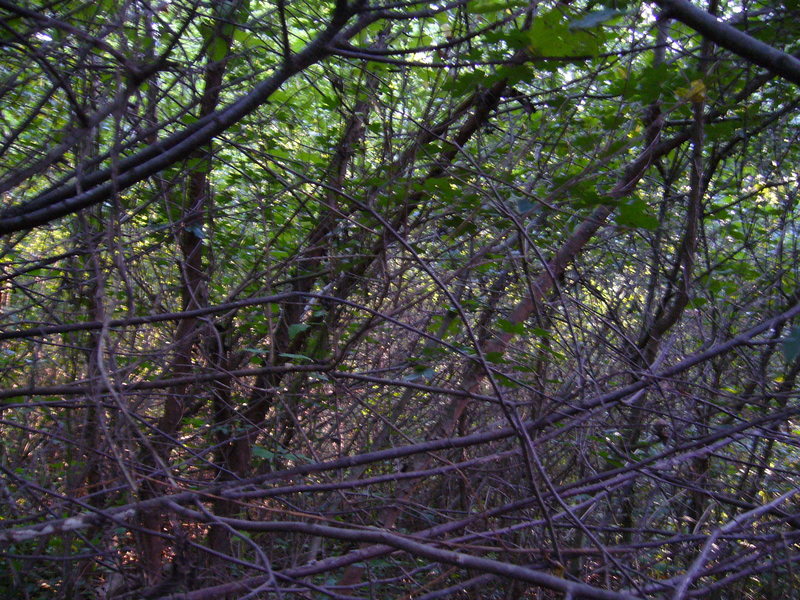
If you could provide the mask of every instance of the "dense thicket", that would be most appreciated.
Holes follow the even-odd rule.
[[[20,598],[737,598],[782,598],[796,596],[800,537],[797,375],[800,367],[797,146],[800,16],[798,3],[711,0],[700,8],[684,2],[463,0],[449,2],[120,0],[0,1],[0,554],[0,596]]]

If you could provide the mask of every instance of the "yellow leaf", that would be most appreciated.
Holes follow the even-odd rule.
[[[696,103],[705,101],[707,88],[702,80],[693,80],[691,83],[689,88],[680,88],[676,89],[676,94],[683,99]]]

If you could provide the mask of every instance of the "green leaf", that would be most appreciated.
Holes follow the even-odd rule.
[[[783,340],[782,349],[785,359],[789,362],[794,361],[800,354],[800,326],[793,328],[789,335]]]
[[[520,0],[477,0],[469,4],[469,11],[473,14],[484,14],[512,9],[522,7],[527,5],[527,2]]]
[[[284,450],[283,454],[283,458],[290,460],[296,463],[301,462],[312,463],[313,461],[311,458],[303,454],[286,452]]]
[[[648,104],[662,97],[669,97],[681,81],[681,75],[676,67],[664,63],[647,67],[640,72],[636,79],[635,93],[633,94],[633,98],[643,103]]]
[[[458,94],[466,93],[478,88],[484,87],[493,83],[493,79],[490,74],[483,70],[477,68],[467,72],[456,78],[446,80],[441,88],[445,91],[449,91]],[[428,147],[431,148],[435,147],[435,143],[431,142]]]
[[[250,50],[257,48],[264,47],[265,45],[263,41],[256,35],[244,29],[237,29],[233,35],[233,39],[240,44],[244,48]]]
[[[592,12],[581,18],[571,22],[568,27],[571,31],[590,29],[595,27],[620,16],[628,15],[627,11],[612,9],[606,9]]]
[[[708,303],[707,299],[703,297],[695,297],[689,301],[688,306],[690,308],[698,308]]]
[[[293,340],[296,336],[310,328],[309,324],[298,323],[288,326],[288,332],[290,340]]]
[[[529,31],[530,44],[529,48],[535,55],[545,57],[556,57],[588,54],[593,55],[599,51],[599,40],[597,34],[590,34],[584,31],[573,31],[569,26],[560,10],[556,9],[542,15],[535,20]]]
[[[3,20],[3,27],[0,31],[0,41],[13,41],[15,37],[14,33],[22,28],[24,24],[21,17],[11,17]]]
[[[206,237],[202,224],[195,224],[184,227],[187,231],[191,233],[196,237],[201,240],[205,239]]]
[[[200,157],[194,157],[187,160],[187,168],[192,171],[208,171],[210,166],[210,162],[208,158]]]
[[[211,61],[217,62],[223,60],[226,56],[228,52],[228,44],[224,38],[220,37],[215,37],[209,42],[208,54]]]
[[[514,323],[506,319],[498,319],[498,326],[501,331],[512,334],[521,335],[525,334],[525,328],[523,323]]]
[[[487,361],[492,363],[497,364],[505,362],[503,358],[503,353],[496,351],[494,352],[487,352],[485,357]]]
[[[413,373],[403,378],[406,381],[429,380],[433,378],[436,374],[434,370],[426,365],[422,364],[418,364],[413,366],[414,373]]]
[[[275,457],[275,453],[264,448],[259,446],[253,446],[252,450],[252,454],[258,458],[266,459],[270,460]]]
[[[314,362],[312,361],[314,360],[307,356],[300,354],[284,353],[280,353],[279,356],[282,357],[292,359],[311,361]]]
[[[520,387],[518,383],[510,379],[506,376],[499,373],[496,377],[499,384],[502,386],[510,388],[516,388]]]
[[[647,205],[642,199],[635,199],[620,205],[618,214],[616,220],[618,224],[625,226],[641,228],[653,230],[657,228],[659,224],[658,219],[649,213]]]
[[[524,214],[531,210],[536,205],[526,197],[520,197],[517,201],[517,210],[519,214]]]

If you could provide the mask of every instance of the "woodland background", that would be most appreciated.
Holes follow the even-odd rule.
[[[484,0],[420,1],[314,0],[0,0],[0,596],[10,598],[330,598],[335,599],[800,598],[800,462],[797,379],[800,370],[798,177],[800,6],[797,1]]]

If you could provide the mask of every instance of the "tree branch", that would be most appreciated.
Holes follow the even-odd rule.
[[[663,17],[676,19],[692,28],[720,46],[740,56],[795,84],[800,85],[800,60],[769,45],[764,43],[729,25],[720,21],[707,12],[697,8],[686,0],[652,0],[665,11]]]

